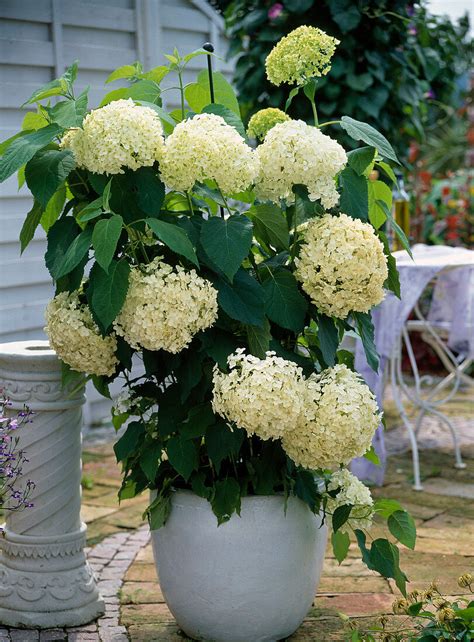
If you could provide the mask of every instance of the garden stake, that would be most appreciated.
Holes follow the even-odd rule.
[[[203,45],[203,49],[208,53],[207,59],[209,82],[210,92],[210,96],[211,104],[215,104],[215,99],[213,79],[212,62],[211,55],[214,51],[214,46],[209,41]],[[220,209],[220,214],[222,218],[225,218],[224,208],[221,204]]]

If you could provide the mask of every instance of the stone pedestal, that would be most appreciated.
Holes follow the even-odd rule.
[[[12,410],[21,410],[25,403],[34,412],[33,423],[23,425],[16,433],[19,438],[19,448],[24,450],[29,461],[24,464],[19,484],[30,478],[36,485],[30,497],[35,507],[7,514],[4,537],[0,537],[0,623],[11,626],[48,628],[81,625],[92,621],[104,612],[104,604],[98,593],[94,577],[85,557],[86,526],[80,521],[81,487],[81,445],[82,405],[85,401],[83,389],[72,393],[61,387],[61,364],[45,340],[0,344],[0,387],[12,403]]]

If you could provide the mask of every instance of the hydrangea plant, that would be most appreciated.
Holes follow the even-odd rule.
[[[238,512],[245,495],[295,495],[330,522],[335,555],[341,563],[349,548],[349,531],[354,530],[365,562],[405,589],[406,577],[400,569],[397,545],[380,537],[368,544],[366,532],[376,512],[386,518],[393,537],[412,548],[416,539],[413,521],[396,501],[373,502],[369,490],[345,468],[353,457],[365,455],[376,462],[370,443],[381,417],[372,392],[353,370],[353,355],[339,347],[346,330],[359,334],[372,367],[378,367],[370,309],[384,298],[384,287],[399,293],[398,275],[381,226],[390,215],[393,172],[387,161],[398,162],[390,143],[372,127],[345,116],[337,124],[366,145],[348,153],[326,133],[331,123],[318,123],[315,98],[316,78],[328,72],[337,41],[316,29],[306,27],[279,43],[266,62],[270,80],[293,85],[285,109],[300,91],[311,101],[315,124],[292,120],[279,109],[255,117],[247,137],[233,90],[222,74],[202,71],[195,82],[183,86],[183,70],[193,57],[210,54],[209,48],[181,57],[177,51],[167,57],[169,64],[146,71],[137,63],[117,69],[108,80],[127,79],[130,85],[107,93],[98,109],[87,112],[87,91],[74,94],[77,64],[33,94],[26,104],[37,104],[37,111],[26,114],[22,131],[3,143],[0,181],[18,172],[20,185],[25,182],[35,198],[19,236],[23,252],[40,224],[48,234],[46,264],[56,285],[56,295],[46,311],[46,333],[64,365],[64,382],[86,374],[104,396],[112,380],[121,379],[124,389],[113,409],[113,425],[126,428],[114,447],[123,468],[121,500],[150,489],[157,491],[147,512],[152,529],[162,527],[169,513],[173,488],[186,488],[209,501],[220,525]],[[169,113],[162,107],[160,81],[169,74],[177,74],[181,108]],[[383,180],[368,181],[373,168],[378,168]]]

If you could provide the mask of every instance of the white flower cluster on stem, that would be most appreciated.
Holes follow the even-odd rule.
[[[115,353],[117,346],[115,335],[102,337],[87,305],[80,303],[78,291],[72,293],[61,292],[50,301],[46,309],[46,324],[45,331],[48,336],[50,344],[62,361],[68,365],[72,370],[89,374],[111,376],[115,371],[118,361]]]
[[[265,360],[245,354],[242,348],[228,358],[229,372],[223,374],[216,365],[214,371],[213,410],[249,434],[256,434],[263,439],[282,439],[282,446],[290,458],[297,464],[309,469],[335,469],[341,464],[346,464],[354,457],[363,455],[370,447],[372,438],[381,418],[373,395],[365,383],[344,365],[339,365],[305,379],[301,369],[293,363],[276,356],[274,352],[267,352]]]
[[[331,517],[338,508],[344,505],[351,505],[352,509],[350,515],[349,520],[338,529],[342,532],[349,532],[353,529],[369,529],[372,524],[374,509],[374,503],[369,489],[356,477],[346,469],[340,469],[332,474],[327,490],[332,491],[339,490],[335,498],[328,496],[326,509],[331,524]]]
[[[162,349],[172,353],[180,352],[189,344],[196,333],[213,325],[217,317],[217,292],[209,281],[199,276],[195,270],[186,270],[180,266],[173,267],[158,257],[149,264],[131,269],[129,287],[123,307],[114,323],[114,328],[117,334],[124,337],[128,344],[137,349],[143,348],[154,351]]]

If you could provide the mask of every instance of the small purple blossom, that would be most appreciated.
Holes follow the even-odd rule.
[[[407,14],[409,17],[413,17],[415,14],[415,9],[413,5],[408,5],[406,9],[407,13]]]
[[[428,99],[435,99],[436,97],[436,95],[434,91],[430,88],[426,93],[425,91],[424,97]]]
[[[23,464],[28,462],[23,449],[18,449],[19,437],[15,432],[24,424],[32,422],[30,418],[34,413],[26,407],[15,415],[11,415],[11,411],[6,412],[12,404],[7,398],[0,396],[0,509],[12,511],[32,507],[33,505],[28,499],[35,486],[31,480],[22,481],[22,487],[18,488],[17,483],[22,474]]]
[[[271,20],[275,20],[280,16],[283,11],[284,7],[282,3],[276,2],[278,3],[273,4],[268,11],[268,18]]]
[[[410,23],[408,26],[408,34],[414,36],[416,36],[418,32],[416,25],[414,23]]]

